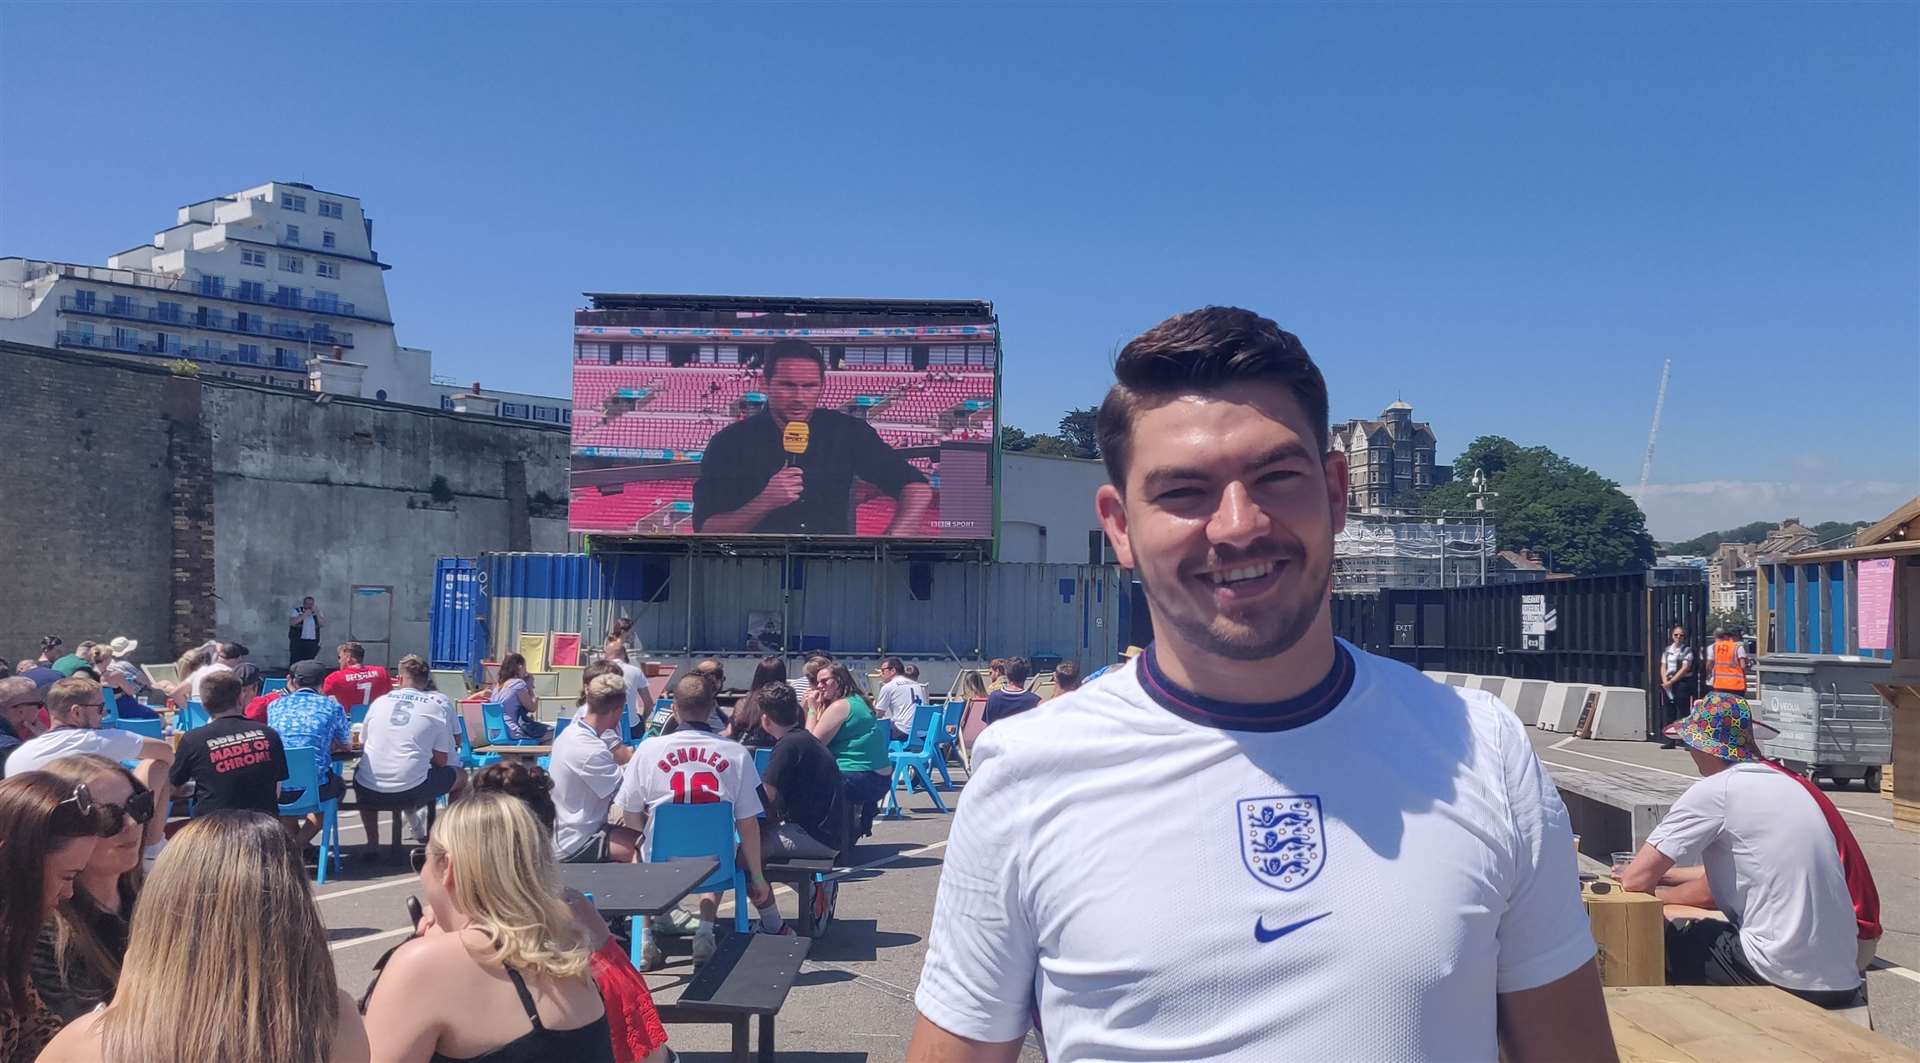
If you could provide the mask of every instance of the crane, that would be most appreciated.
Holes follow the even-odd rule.
[[[1642,468],[1639,483],[1639,489],[1636,501],[1644,501],[1645,492],[1648,486],[1660,422],[1667,392],[1672,360],[1668,358],[1664,363]]]

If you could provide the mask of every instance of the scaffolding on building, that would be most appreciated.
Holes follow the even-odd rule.
[[[1507,581],[1497,557],[1495,525],[1476,512],[1454,517],[1399,515],[1364,515],[1349,513],[1345,528],[1335,537],[1333,583],[1336,591],[1373,591],[1389,588],[1444,588],[1474,586]]]

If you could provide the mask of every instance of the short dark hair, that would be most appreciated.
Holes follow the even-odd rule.
[[[537,819],[551,831],[556,819],[556,808],[551,796],[553,782],[550,774],[526,757],[507,757],[476,772],[468,793],[499,792],[516,798],[527,804]]]
[[[899,657],[895,656],[887,656],[880,661],[880,668],[891,670],[896,674],[904,675],[905,671],[905,665]]]
[[[226,658],[235,659],[247,657],[250,653],[249,649],[243,644],[236,642],[223,642],[218,647],[219,655]]]
[[[229,672],[216,672],[203,678],[200,683],[200,700],[209,717],[220,716],[233,711],[240,706],[240,695],[243,685],[240,679]]]
[[[777,364],[784,360],[806,360],[818,367],[824,379],[827,363],[824,354],[812,344],[800,339],[781,339],[769,346],[763,356],[763,376],[769,380],[773,377]]]
[[[1081,683],[1081,677],[1078,665],[1073,661],[1062,661],[1054,667],[1054,675],[1056,684],[1061,691],[1070,691],[1078,688]]]
[[[1023,685],[1032,676],[1032,668],[1031,663],[1027,658],[1016,656],[1007,660],[1005,675],[1010,682],[1016,685]]]
[[[1325,379],[1298,338],[1269,319],[1242,308],[1210,306],[1170,317],[1132,340],[1121,350],[1114,367],[1116,381],[1099,409],[1096,425],[1099,447],[1112,484],[1123,492],[1130,453],[1132,421],[1141,406],[1151,401],[1189,392],[1215,390],[1250,381],[1274,382],[1289,388],[1311,419],[1317,445],[1324,453],[1328,444],[1328,394]]]
[[[365,656],[365,647],[357,641],[350,641],[340,644],[337,648],[336,653],[345,653],[357,662],[364,662]]]
[[[756,691],[756,704],[762,715],[781,726],[790,728],[796,726],[800,719],[800,710],[797,698],[792,689],[785,681],[768,683]]]

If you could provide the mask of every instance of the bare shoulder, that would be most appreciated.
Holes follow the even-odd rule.
[[[100,1012],[96,1009],[72,1021],[57,1034],[37,1058],[40,1063],[92,1063],[103,1058],[98,1020]]]
[[[344,991],[337,991],[339,1014],[329,1056],[329,1063],[367,1063],[371,1058],[371,1048],[364,1022],[352,997]]]

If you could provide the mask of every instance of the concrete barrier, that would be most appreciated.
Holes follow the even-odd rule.
[[[1562,733],[1571,733],[1576,729],[1586,696],[1591,688],[1586,684],[1548,683],[1535,726],[1543,730]]]
[[[1488,692],[1498,696],[1506,681],[1506,677],[1474,675],[1469,677],[1469,681],[1465,685],[1472,689]]]
[[[1599,740],[1643,741],[1646,736],[1647,705],[1645,691],[1638,688],[1616,687],[1602,687],[1600,699],[1591,724],[1590,738]]]
[[[1449,673],[1437,670],[1426,670],[1421,673],[1437,683],[1446,684]]]
[[[1505,678],[1497,695],[1505,705],[1512,710],[1525,726],[1534,726],[1540,717],[1548,689],[1550,685],[1547,681],[1514,678]]]
[[[1446,672],[1444,681],[1447,685],[1459,687],[1460,686],[1467,686],[1471,677],[1464,673],[1450,672]]]

